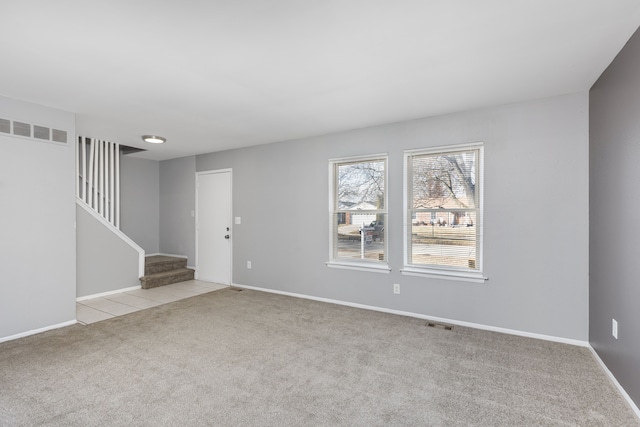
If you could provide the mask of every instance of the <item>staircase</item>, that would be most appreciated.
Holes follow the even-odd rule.
[[[142,289],[148,289],[194,279],[194,270],[190,269],[186,267],[187,259],[160,255],[155,255],[145,257],[145,274],[140,280]]]

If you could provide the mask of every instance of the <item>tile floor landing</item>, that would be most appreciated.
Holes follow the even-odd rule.
[[[196,280],[193,280],[149,289],[139,289],[76,302],[76,319],[82,324],[89,324],[153,307],[191,297],[229,287],[230,286]]]

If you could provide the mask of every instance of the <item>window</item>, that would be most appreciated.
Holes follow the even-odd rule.
[[[387,184],[387,156],[382,155],[334,160],[330,161],[330,243],[330,266],[352,267],[370,269],[388,270],[387,263]]]
[[[474,144],[427,150],[405,152],[405,231],[405,267],[402,273],[409,274],[432,275],[484,280],[482,275],[482,184],[483,148],[481,144]]]

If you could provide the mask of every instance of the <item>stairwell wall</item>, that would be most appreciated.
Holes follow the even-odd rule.
[[[187,266],[195,266],[195,177],[196,159],[194,155],[160,162],[159,169],[160,178],[159,182],[160,198],[159,205],[160,215],[159,220],[160,226],[159,237],[161,253],[186,256],[188,259]]]
[[[141,254],[126,242],[113,231],[108,223],[100,221],[98,216],[93,215],[79,205],[76,206],[77,227],[77,297],[83,297],[140,286],[139,276],[140,260]]]
[[[75,322],[75,298],[76,294],[75,257],[75,114],[11,99],[0,97],[0,117],[68,131],[68,144],[59,144],[16,137],[0,132],[0,341],[32,332]]]
[[[120,201],[121,205],[120,230],[144,249],[146,253],[151,254],[160,252],[159,235],[159,196],[159,161],[136,158],[129,155],[123,155],[120,160]]]

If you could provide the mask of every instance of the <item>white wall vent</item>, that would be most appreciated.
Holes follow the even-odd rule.
[[[40,126],[34,125],[34,138],[45,140],[50,140],[50,129],[47,127]]]
[[[1,119],[0,117],[0,132],[5,133],[11,133],[11,121],[6,119]]]
[[[62,143],[67,143],[67,132],[62,130],[54,129],[52,129],[52,141]]]
[[[13,124],[13,134],[16,135],[26,137],[31,137],[31,125],[27,123],[14,121]]]
[[[22,137],[35,139],[41,141],[47,141],[66,144],[68,143],[68,132],[66,131],[52,128],[9,119],[0,118],[0,133],[13,134],[11,135]]]

